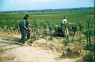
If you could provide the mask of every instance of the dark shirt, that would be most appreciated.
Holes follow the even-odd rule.
[[[26,22],[27,21],[24,20],[20,21],[20,28],[24,28],[25,24],[26,26]]]
[[[26,24],[26,28],[28,28],[29,23],[27,19]]]

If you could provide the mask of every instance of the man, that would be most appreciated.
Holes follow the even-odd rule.
[[[64,17],[61,24],[62,34],[63,36],[67,36],[65,34],[65,32],[67,28],[67,20],[65,16]]]
[[[27,32],[26,30],[27,37],[27,41],[30,37],[30,31],[28,25],[29,27],[29,24],[28,19],[26,20],[26,24]],[[27,18],[30,17],[29,16],[29,15],[24,16]]]
[[[22,44],[25,44],[26,37],[26,33],[28,29],[27,26],[27,24],[28,16],[25,16],[23,20],[20,22],[20,26],[21,38]]]
[[[66,25],[67,24],[67,20],[65,16],[64,19],[62,21],[62,25]]]

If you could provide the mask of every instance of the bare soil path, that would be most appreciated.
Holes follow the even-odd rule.
[[[60,59],[56,59],[58,58],[60,54],[56,52],[54,52],[50,50],[44,50],[38,47],[27,46],[23,46],[19,44],[17,44],[19,43],[15,41],[11,41],[5,40],[1,38],[0,39],[0,45],[1,51],[0,58],[0,62],[75,62],[76,60],[77,59],[72,59],[68,58],[62,59],[58,60]]]

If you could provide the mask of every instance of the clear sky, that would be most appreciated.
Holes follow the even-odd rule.
[[[34,10],[47,9],[61,9],[64,8],[62,9],[69,8],[73,8],[86,7],[94,7],[94,0],[0,0],[0,11],[10,11],[23,10]]]

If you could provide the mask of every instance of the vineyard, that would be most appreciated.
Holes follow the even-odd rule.
[[[70,10],[66,11],[58,11],[52,12],[48,11],[44,12],[0,12],[0,32],[4,32],[10,35],[11,34],[19,34],[20,36],[19,25],[20,21],[24,19],[23,18],[27,13],[29,16],[29,27],[31,31],[31,39],[34,38],[36,39],[34,40],[43,39],[41,38],[48,40],[46,41],[51,41],[55,39],[62,39],[59,41],[57,41],[66,46],[72,43],[76,43],[77,42],[79,46],[81,45],[83,49],[88,50],[92,52],[94,52],[95,51],[94,48],[94,35],[95,37],[94,31],[95,33],[94,28],[95,28],[94,25],[94,9],[88,9],[86,10],[76,10],[68,11]],[[55,32],[58,27],[60,27],[60,25],[65,15],[67,17],[67,21],[73,25],[70,25],[68,28],[70,31],[71,29],[74,24],[76,27],[76,33],[72,35],[73,34],[68,35],[70,36],[62,37],[55,35]],[[60,57],[65,57],[64,55]]]

